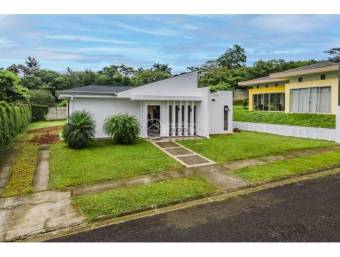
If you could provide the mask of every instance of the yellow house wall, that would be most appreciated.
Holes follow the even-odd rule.
[[[336,109],[338,100],[338,81],[337,72],[334,72],[330,73],[322,73],[326,75],[326,79],[324,80],[320,80],[320,75],[322,74],[313,74],[309,75],[294,77],[290,78],[288,83],[285,84],[285,112],[289,112],[290,104],[290,89],[305,88],[319,87],[330,86],[331,88],[331,113],[334,114],[336,113]],[[303,82],[298,82],[299,77],[303,77]]]
[[[253,95],[255,94],[272,93],[281,93],[285,92],[285,90],[284,85],[280,84],[282,85],[275,86],[274,84],[268,84],[268,87],[263,86],[259,86],[259,88],[256,88],[256,86],[253,88],[249,89],[249,110],[253,110]]]

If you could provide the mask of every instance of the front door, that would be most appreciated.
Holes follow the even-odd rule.
[[[148,132],[148,137],[159,137],[160,135],[160,105],[148,105],[148,118],[147,122]]]

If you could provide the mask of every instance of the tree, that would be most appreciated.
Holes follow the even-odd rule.
[[[27,88],[23,87],[20,82],[20,78],[14,73],[10,71],[6,70],[2,70],[1,72],[0,70],[0,100],[4,100],[9,102],[22,101],[26,102],[28,99],[28,92]]]
[[[16,74],[18,74],[20,71],[17,65],[15,64],[13,64],[6,69]]]
[[[330,48],[332,49],[326,51],[324,52],[330,55],[330,57],[328,59],[329,61],[338,62],[336,63],[340,62],[340,48]]]
[[[34,75],[35,72],[39,70],[40,66],[38,60],[33,57],[30,57],[29,55],[25,61],[25,65],[19,65],[18,68],[22,70],[25,75],[26,76],[30,76]]]
[[[245,49],[238,45],[235,45],[231,48],[230,48],[222,55],[216,60],[219,67],[226,67],[231,69],[234,68],[238,68],[244,66],[247,58],[245,53]]]
[[[171,74],[172,67],[171,69],[168,64],[165,64],[155,63],[151,69],[151,70],[156,71],[160,71],[165,72]]]
[[[146,69],[144,70],[140,70],[140,71],[136,73],[136,75],[131,78],[132,84],[136,86],[142,85],[154,82],[171,77],[171,76],[172,75],[167,72],[158,70]]]
[[[31,104],[54,106],[55,106],[56,102],[56,98],[53,96],[51,92],[47,90],[38,89],[36,90],[30,90],[29,93],[29,100]]]

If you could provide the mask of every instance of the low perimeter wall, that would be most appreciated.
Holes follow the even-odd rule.
[[[286,136],[298,137],[303,138],[318,139],[331,141],[335,141],[336,133],[336,129],[319,128],[311,127],[295,126],[285,125],[267,124],[261,123],[243,122],[233,121],[233,128],[239,128],[240,130],[260,132],[268,133]]]
[[[48,112],[48,113],[45,118],[47,120],[62,120],[67,118],[67,107],[49,107]]]

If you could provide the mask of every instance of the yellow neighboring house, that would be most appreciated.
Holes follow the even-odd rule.
[[[237,85],[249,88],[249,110],[272,111],[281,111],[297,113],[316,113],[335,114],[338,103],[338,80],[339,66],[337,63],[329,61],[323,61],[317,63],[289,70],[283,72],[273,73],[268,76],[241,82]]]

